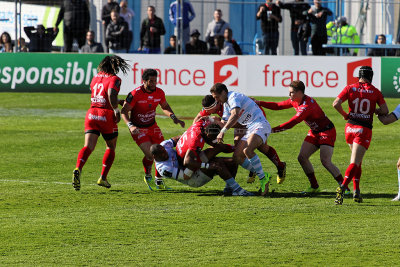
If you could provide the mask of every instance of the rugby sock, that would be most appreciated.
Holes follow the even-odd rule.
[[[319,187],[319,185],[315,176],[315,174],[313,171],[312,173],[306,174],[310,183],[311,187],[315,189]]]
[[[260,160],[257,154],[253,158],[249,159],[250,162],[260,180],[264,178],[265,176]]]
[[[106,150],[103,157],[103,165],[101,175],[103,180],[105,180],[112,165],[115,158],[115,150],[110,149],[106,149]]]
[[[333,178],[339,183],[337,184],[341,185],[342,184],[344,180],[342,175],[341,174],[338,176]]]
[[[361,173],[362,173],[361,164],[360,165],[357,170],[354,177],[353,178],[353,188],[355,192],[357,189],[358,193],[360,190],[360,186],[359,188]]]
[[[398,180],[399,188],[399,192],[398,192],[400,196],[400,171],[398,168],[397,172],[398,170]]]
[[[81,171],[82,169],[91,153],[92,153],[92,150],[89,148],[85,146],[80,151],[78,155],[77,161],[76,168],[79,168]]]
[[[281,162],[279,157],[276,151],[273,147],[270,146],[266,155],[277,168],[282,169],[284,166],[285,165]]]
[[[153,160],[148,160],[145,156],[142,160],[143,168],[144,166],[144,171],[146,175],[151,175],[151,171],[153,162]]]
[[[346,170],[344,180],[341,186],[343,188],[347,187],[348,185],[351,181],[354,176],[355,176],[358,169],[358,167],[355,163],[351,163]]]
[[[250,161],[248,160],[250,159],[245,158],[244,162],[240,165],[247,170],[251,171],[252,172],[256,172],[254,168],[252,166]]]
[[[231,188],[233,190],[231,191],[236,191],[241,189],[240,185],[236,182],[234,178],[230,178],[226,180],[225,179],[226,185],[226,186]]]

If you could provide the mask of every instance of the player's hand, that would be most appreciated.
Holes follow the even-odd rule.
[[[222,132],[220,132],[217,137],[216,139],[219,144],[223,143],[223,141],[224,133]]]
[[[125,101],[126,100],[120,99],[119,98],[118,103],[119,105],[123,106]]]
[[[132,135],[136,135],[139,134],[140,131],[138,127],[134,126],[130,127],[129,129]]]
[[[119,110],[117,109],[114,110],[115,119],[115,123],[119,123],[121,119],[121,114]]]
[[[185,122],[181,120],[177,119],[173,121],[175,122],[173,123],[178,124],[179,123],[183,129],[185,126]]]

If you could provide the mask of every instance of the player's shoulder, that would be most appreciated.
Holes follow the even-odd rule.
[[[154,92],[155,95],[160,96],[165,96],[165,92],[161,89],[162,88],[156,87],[156,90]]]

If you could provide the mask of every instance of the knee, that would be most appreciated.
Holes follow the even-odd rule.
[[[236,164],[240,165],[242,162],[244,158],[243,155],[242,155],[238,153],[234,153],[233,155],[233,159],[235,163]]]
[[[247,148],[244,148],[243,152],[244,154],[247,158],[251,158],[253,156],[254,150],[253,152],[250,148],[249,150],[249,147],[245,147]]]
[[[321,158],[320,160],[323,166],[326,168],[330,167],[331,163],[331,161],[327,159]]]
[[[297,159],[300,164],[306,161],[304,160],[306,159],[302,154],[299,154],[297,158]]]

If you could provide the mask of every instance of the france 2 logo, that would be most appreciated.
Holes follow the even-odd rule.
[[[228,86],[238,86],[238,78],[239,74],[238,65],[238,57],[233,57],[235,58],[223,59],[225,60],[215,61],[214,64],[214,84],[217,83],[223,83]]]
[[[368,66],[372,67],[372,58],[367,58],[369,59],[358,60],[360,61],[351,62],[347,64],[347,84],[352,84],[358,82],[358,73],[359,72],[355,73],[356,69],[358,69],[362,66]]]

